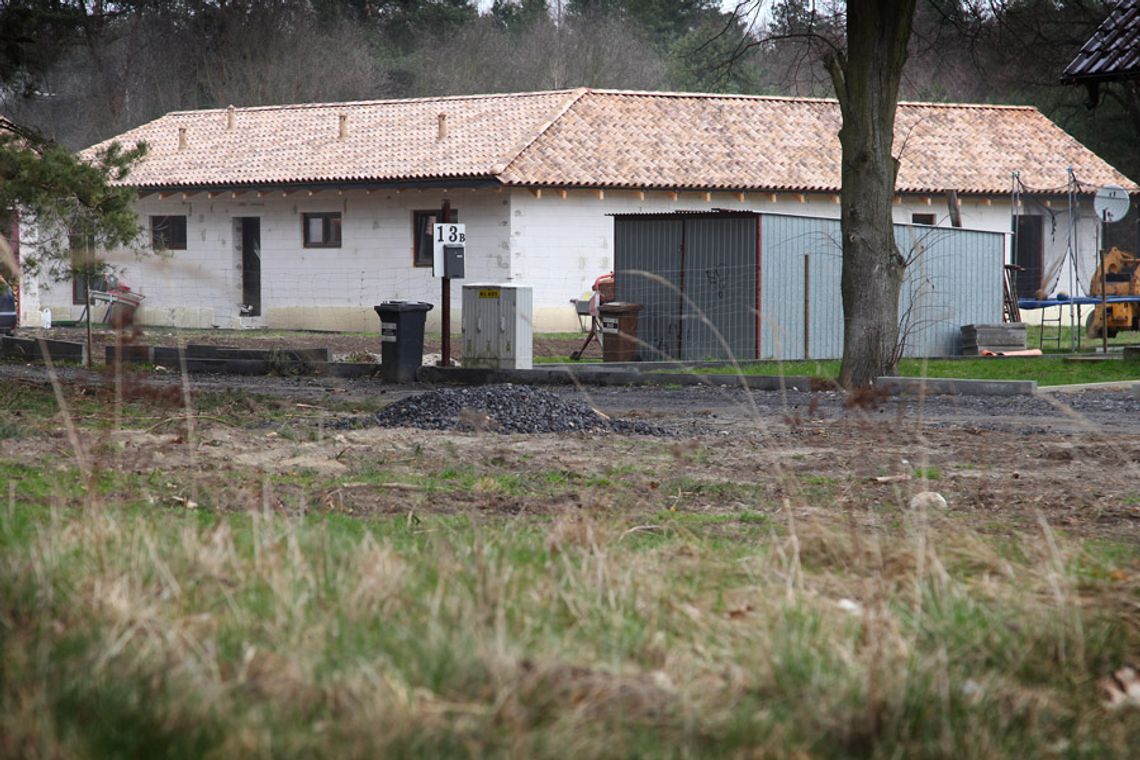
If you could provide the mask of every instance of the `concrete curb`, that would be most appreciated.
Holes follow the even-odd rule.
[[[86,365],[86,346],[82,343],[49,339],[21,338],[10,336],[0,336],[0,356],[43,361],[42,349],[45,347],[53,361],[70,361]]]
[[[415,373],[418,383],[480,385],[499,383],[568,385],[749,388],[764,391],[815,391],[842,390],[829,379],[801,376],[771,376],[666,372],[662,369],[692,369],[692,365],[669,362],[618,365],[612,364],[573,365],[561,364],[526,370],[423,366]],[[273,350],[233,349],[208,346],[187,346],[184,353],[175,348],[130,347],[124,350],[125,361],[151,360],[177,370],[183,354],[187,372],[246,375],[310,375],[343,378],[375,377],[380,374],[381,364],[330,362],[328,349]],[[975,395],[1008,396],[1083,390],[1089,388],[1131,388],[1140,399],[1140,382],[1115,382],[1039,388],[1036,381],[1011,381],[883,376],[876,379],[875,387],[890,395]],[[39,341],[4,337],[0,343],[0,354],[39,359]],[[47,341],[52,358],[83,362],[84,346],[77,342]],[[114,359],[114,347],[107,347],[108,359]]]
[[[1037,392],[1037,381],[1021,381],[985,380],[883,376],[876,379],[874,386],[892,395],[977,395],[1000,396],[1033,395]]]
[[[1132,390],[1140,399],[1140,379],[1136,380],[1124,380],[1047,386],[1039,387],[1038,394],[1079,392],[1087,390]]]
[[[328,363],[331,359],[331,352],[328,348],[308,349],[241,349],[195,345],[191,344],[182,349],[175,347],[155,347],[151,350],[154,363],[172,366],[179,366],[182,356],[187,360],[261,362],[271,364],[306,363]]]

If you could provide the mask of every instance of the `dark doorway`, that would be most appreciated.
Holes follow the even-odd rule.
[[[1014,263],[1024,269],[1017,273],[1016,279],[1017,297],[1022,298],[1038,298],[1037,292],[1042,286],[1044,234],[1044,217],[1033,215],[1016,217]]]
[[[260,219],[256,217],[243,217],[237,219],[241,254],[241,277],[242,293],[241,312],[243,316],[261,316],[261,270],[260,247]]]

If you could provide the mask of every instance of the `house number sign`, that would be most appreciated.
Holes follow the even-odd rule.
[[[447,224],[435,224],[433,234],[433,277],[443,277],[445,272],[444,251],[445,247],[465,247],[466,239],[465,224],[449,223]]]

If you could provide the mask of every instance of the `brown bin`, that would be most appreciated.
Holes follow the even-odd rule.
[[[603,355],[603,362],[628,362],[637,360],[639,347],[638,336],[639,313],[643,308],[642,304],[622,302],[609,302],[598,307],[599,318],[601,323]]]

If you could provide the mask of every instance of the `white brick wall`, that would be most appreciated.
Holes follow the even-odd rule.
[[[508,193],[489,190],[430,191],[326,192],[315,194],[221,196],[211,199],[205,194],[161,199],[155,194],[140,200],[136,206],[144,233],[136,250],[119,250],[107,255],[123,282],[146,297],[138,316],[143,324],[238,328],[241,297],[240,258],[234,239],[236,217],[260,217],[262,317],[258,322],[268,327],[376,331],[380,328],[373,306],[388,299],[425,300],[437,305],[428,321],[438,326],[439,281],[432,278],[430,268],[413,267],[412,211],[437,208],[448,197],[468,230],[467,279],[504,280],[509,277],[508,234]],[[303,248],[301,234],[301,213],[339,210],[342,215],[342,244],[340,248]],[[149,250],[149,216],[187,214],[187,249],[159,255],[138,252]],[[63,318],[82,309],[70,305],[70,283],[61,283],[42,299]],[[462,280],[453,282],[452,303],[460,304]]]
[[[258,196],[253,191],[239,196],[147,196],[136,203],[144,233],[135,250],[115,251],[107,257],[118,268],[122,281],[147,298],[139,315],[143,324],[238,328],[241,297],[240,258],[234,239],[236,217],[257,217],[261,219],[262,318],[243,322],[281,328],[377,331],[378,321],[372,306],[388,299],[423,300],[437,305],[429,315],[429,328],[438,330],[440,293],[430,269],[413,267],[412,211],[437,208],[448,197],[467,229],[466,279],[452,282],[453,329],[459,330],[462,283],[467,282],[513,282],[533,287],[536,331],[576,330],[578,322],[568,300],[587,292],[596,277],[612,269],[613,219],[607,214],[727,208],[837,218],[841,210],[833,195],[747,193],[742,200],[730,193],[606,191],[601,199],[594,190],[544,191],[538,196],[524,189],[434,190],[321,192]],[[37,324],[39,308],[50,306],[56,319],[76,318],[83,307],[72,305],[70,282],[26,287],[23,323]],[[301,213],[339,210],[342,215],[342,246],[338,249],[302,247]],[[150,250],[150,215],[188,216],[187,249],[160,256],[138,254]],[[963,199],[961,210],[964,227],[1007,232],[1011,226],[1009,198],[994,198],[989,205],[978,199]],[[908,223],[913,213],[935,213],[939,226],[950,226],[944,198],[932,197],[929,205],[920,197],[895,205],[895,222]],[[1047,261],[1065,251],[1064,217],[1054,240],[1046,223]],[[1095,221],[1081,220],[1081,249],[1095,249]],[[24,246],[33,245],[30,230]]]

